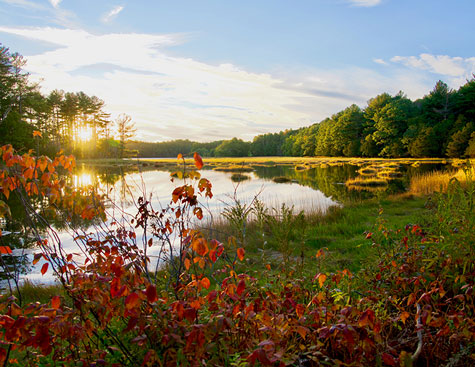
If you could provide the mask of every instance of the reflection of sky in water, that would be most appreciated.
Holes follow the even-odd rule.
[[[322,192],[294,183],[277,183],[259,178],[253,173],[246,173],[252,179],[236,183],[231,181],[231,173],[212,171],[201,171],[202,176],[212,182],[213,199],[208,199],[198,194],[198,200],[201,206],[205,208],[203,221],[207,220],[210,211],[214,216],[221,212],[227,205],[233,205],[234,195],[242,203],[250,203],[255,196],[269,207],[280,208],[284,202],[288,207],[294,205],[296,213],[302,209],[324,211],[330,206],[337,204],[331,199],[326,197]],[[132,197],[136,200],[140,195],[148,198],[152,194],[152,204],[155,210],[166,207],[170,203],[172,190],[178,186],[183,185],[183,181],[178,179],[171,181],[169,172],[161,171],[149,171],[141,173],[127,174],[123,180],[119,179],[109,193],[110,199],[116,204],[107,206],[108,214],[117,218],[122,215],[122,211],[133,216],[137,213]],[[25,278],[40,283],[50,283],[55,280],[50,269],[43,277],[39,271],[44,263],[43,259],[34,266],[32,270]],[[65,231],[58,232],[65,253],[79,253],[78,247],[73,240],[74,235]],[[79,174],[73,177],[73,182],[76,187],[89,185],[99,181],[94,175],[82,169]],[[147,250],[152,259],[159,253],[159,246],[153,246]],[[34,249],[26,249],[25,253],[33,260],[33,254],[40,250]],[[142,236],[138,227],[136,230],[138,239]],[[82,256],[78,256],[75,260],[80,260]],[[87,232],[94,231],[91,227]]]

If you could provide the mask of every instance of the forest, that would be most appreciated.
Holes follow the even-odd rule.
[[[10,143],[17,149],[39,148],[42,153],[52,155],[61,150],[81,158],[140,157],[169,157],[196,152],[206,157],[289,156],[328,156],[397,158],[402,157],[475,157],[475,78],[469,80],[457,90],[452,90],[443,81],[438,81],[432,91],[419,100],[412,101],[401,92],[393,96],[385,92],[371,99],[363,109],[354,104],[318,123],[295,130],[290,129],[276,133],[257,135],[251,143],[235,138],[228,140],[209,142],[196,142],[188,140],[179,140],[160,142],[144,142],[133,140],[136,130],[130,116],[122,114],[114,122],[104,108],[106,102],[95,96],[89,96],[81,91],[76,93],[53,89],[47,96],[40,94],[39,86],[28,81],[28,74],[23,70],[26,60],[17,53],[11,53],[7,47],[0,46],[0,77],[2,84],[0,95],[0,144]],[[42,137],[39,142],[32,138],[32,130],[41,131]]]

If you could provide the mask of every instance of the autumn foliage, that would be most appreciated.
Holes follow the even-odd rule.
[[[199,220],[204,216],[197,197],[212,197],[212,185],[197,172],[184,170],[173,175],[186,181],[173,191],[169,209],[155,211],[146,199],[140,197],[137,215],[132,222],[136,232],[116,223],[109,235],[101,238],[92,235],[81,238],[87,257],[81,264],[71,253],[62,255],[59,269],[45,248],[34,260],[44,257],[56,267],[65,290],[65,296],[55,296],[46,304],[34,303],[20,307],[13,296],[3,295],[0,305],[0,362],[6,365],[34,365],[129,366],[378,366],[444,365],[451,357],[457,365],[465,365],[473,356],[475,341],[474,270],[472,246],[466,244],[468,228],[461,226],[450,234],[454,249],[449,249],[438,235],[416,225],[410,225],[397,231],[389,231],[383,225],[365,239],[381,250],[381,258],[376,266],[354,274],[345,269],[334,273],[317,273],[313,278],[297,279],[266,267],[257,279],[239,271],[245,268],[246,251],[231,240],[227,243],[207,239],[186,220],[188,213]],[[10,147],[3,147],[6,167],[17,167],[15,172],[4,170],[1,177],[4,197],[14,190],[24,190],[29,195],[45,195],[53,201],[71,205],[69,192],[55,175],[57,167],[70,168],[74,161],[65,157],[50,161],[30,156],[15,156]],[[176,252],[164,270],[151,272],[145,249],[158,242],[164,243],[175,232],[179,241],[172,245]],[[102,214],[99,205],[92,208],[85,207],[76,213],[89,218]],[[195,165],[199,169],[204,165],[201,156],[194,154]],[[325,261],[325,251],[318,251],[315,261]],[[138,233],[147,238],[138,242]],[[2,250],[2,256],[8,256],[8,250]],[[44,172],[51,174],[42,179]]]

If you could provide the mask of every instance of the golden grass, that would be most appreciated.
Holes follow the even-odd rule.
[[[436,192],[446,192],[452,179],[455,179],[462,184],[469,180],[473,180],[475,171],[473,166],[465,169],[459,169],[456,171],[434,171],[427,173],[415,175],[411,178],[409,192],[415,195],[427,195]]]
[[[358,165],[381,164],[389,164],[393,163],[398,164],[411,164],[417,161],[421,163],[443,163],[443,161],[450,163],[456,160],[437,158],[411,159],[405,158],[392,159],[351,157],[295,157],[273,156],[271,157],[207,157],[203,158],[205,165],[217,165],[221,164],[232,165],[254,165],[259,164],[266,165],[270,164],[285,165],[313,164],[317,165],[326,164],[340,164],[345,163]],[[148,162],[155,162],[181,164],[183,160],[174,158],[160,158],[158,159],[147,159]],[[193,164],[193,158],[185,158],[187,164]],[[94,160],[87,162],[93,164]],[[125,160],[121,162],[127,162]]]
[[[350,179],[345,182],[346,186],[351,189],[359,187],[359,188],[376,187],[384,187],[388,185],[388,181],[386,179],[374,177],[355,177],[357,178]]]

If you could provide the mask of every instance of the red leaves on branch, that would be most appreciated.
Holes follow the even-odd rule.
[[[49,265],[49,263],[44,263],[41,269],[41,274],[43,275],[47,272]]]

